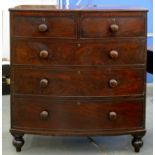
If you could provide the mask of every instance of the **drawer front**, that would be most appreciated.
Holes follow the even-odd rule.
[[[13,99],[12,108],[12,124],[13,128],[20,128],[35,129],[39,131],[39,129],[56,130],[58,129],[59,131],[64,130],[92,130],[90,131],[97,130],[111,130],[126,129],[139,128],[143,126],[144,110],[144,105],[142,100],[130,101],[90,101],[56,101],[44,98],[34,98],[28,97],[30,98],[17,98]]]
[[[70,68],[48,69],[38,68],[34,69],[22,68],[17,68],[13,70],[13,80],[14,88],[13,90],[15,94],[31,94],[40,95],[63,96],[114,96],[144,94],[144,69],[130,68],[117,69],[117,68],[85,67],[78,68]]]
[[[17,64],[40,65],[102,65],[106,64],[110,65],[129,64],[144,64],[145,62],[145,54],[146,56],[145,47],[145,39],[122,39],[116,40],[112,39],[108,40],[104,40],[103,42],[80,42],[76,43],[74,42],[70,43],[66,42],[52,42],[46,39],[38,40],[22,40],[16,39],[18,40],[13,40],[13,47],[12,45],[13,51],[13,64]]]
[[[45,16],[14,16],[13,23],[13,36],[17,36],[32,37],[42,37],[61,38],[76,38],[76,24],[75,18],[73,15],[69,15],[65,14],[66,15],[60,14],[58,13],[57,15],[53,16],[47,16],[44,14]]]
[[[81,38],[94,38],[113,37],[130,37],[145,36],[145,28],[146,30],[145,22],[145,18],[143,17],[137,16],[139,17],[128,17],[110,16],[109,14],[109,17],[105,16],[103,15],[105,14],[99,15],[94,14],[86,16],[80,18],[81,26]]]

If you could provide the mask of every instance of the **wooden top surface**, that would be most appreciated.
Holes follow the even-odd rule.
[[[114,6],[95,6],[97,5],[89,6],[81,6],[71,7],[67,7],[65,6],[61,8],[61,7],[54,5],[20,5],[13,8],[11,8],[8,10],[15,11],[147,11],[147,9],[145,8],[136,8],[132,7],[120,6],[121,7],[117,6],[113,7]]]

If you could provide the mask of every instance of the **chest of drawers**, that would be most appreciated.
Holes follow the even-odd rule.
[[[114,135],[131,134],[133,137],[132,144],[138,153],[143,143],[142,138],[145,133],[145,118],[146,74],[146,26],[147,10],[137,9],[133,10],[121,9],[101,9],[83,8],[82,10],[74,9],[57,9],[51,6],[19,6],[14,8],[10,9],[11,67],[11,127],[10,132],[14,137],[13,144],[19,152],[24,143],[23,134],[30,134],[55,135],[76,135],[81,136]]]

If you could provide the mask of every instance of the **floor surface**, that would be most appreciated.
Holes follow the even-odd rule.
[[[14,147],[12,145],[12,137],[9,132],[10,124],[10,96],[5,94],[2,98],[3,122],[3,128],[2,126],[3,131],[2,135],[3,140],[2,147],[3,151],[3,155],[58,155],[111,155],[134,155],[138,153],[134,153],[133,148],[131,145],[131,141],[132,137],[130,135],[124,136],[117,136],[91,137],[92,138],[84,137],[56,137],[48,136],[26,135],[24,136],[25,142],[25,144],[22,149],[22,152],[18,153],[16,152]],[[153,105],[152,90],[152,86],[149,85],[147,93],[146,119],[146,124],[147,132],[143,139],[144,143],[144,145],[141,149],[140,153],[137,154],[140,155],[153,155]]]

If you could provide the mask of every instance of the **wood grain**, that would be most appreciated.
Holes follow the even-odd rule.
[[[17,94],[49,95],[54,96],[119,96],[142,95],[144,92],[144,85],[143,87],[144,79],[141,77],[145,74],[143,69],[130,68],[130,69],[126,68],[122,69],[114,68],[96,68],[98,67],[90,68],[86,67],[86,68],[79,67],[75,69],[66,68],[58,69],[40,69],[18,68],[14,69],[14,80],[13,78],[14,84],[14,93]],[[48,80],[48,86],[45,88],[40,87],[40,82],[43,78]],[[111,79],[115,79],[118,84],[115,88],[110,87],[109,83]]]
[[[32,6],[27,5],[20,6],[10,9],[10,23],[11,79],[11,127],[10,132],[14,137],[13,144],[19,153],[24,143],[23,134],[61,135],[87,136],[94,135],[112,135],[133,134],[132,145],[138,153],[143,143],[142,139],[146,131],[145,127],[146,81],[146,49],[147,27],[147,9],[134,9],[116,8],[110,9],[85,7],[82,9],[68,9],[64,8],[60,9],[52,6]]]
[[[120,129],[129,129],[141,127],[143,126],[143,121],[142,117],[144,109],[143,108],[143,100],[129,101],[128,100],[122,101],[117,100],[112,102],[108,101],[79,101],[81,100],[75,101],[55,101],[44,98],[44,100],[41,98],[34,99],[32,98],[23,98],[17,97],[19,98],[14,98],[13,103],[13,107],[12,111],[13,115],[12,120],[14,128],[30,128],[36,130],[46,129],[49,130],[59,130],[63,132],[63,130],[70,130],[74,131],[78,130],[82,131],[87,129],[89,133],[89,131],[105,129],[106,130],[111,130],[111,132]],[[40,113],[43,111],[48,111],[48,115],[47,119],[43,120],[40,117]],[[109,119],[109,112],[113,112],[117,113],[117,117],[114,121]]]
[[[25,65],[36,65],[55,66],[62,65],[60,66],[67,65],[114,65],[145,64],[145,39],[116,39],[118,40],[113,39],[95,42],[96,41],[80,41],[76,42],[52,41],[48,39],[41,39],[37,40],[35,39],[31,40],[27,39],[15,39],[13,42],[13,59],[12,63],[14,64]],[[114,59],[110,56],[110,52],[115,49],[118,53],[118,58]],[[42,51],[45,50],[48,52],[48,56],[45,59],[40,57],[40,52]]]

